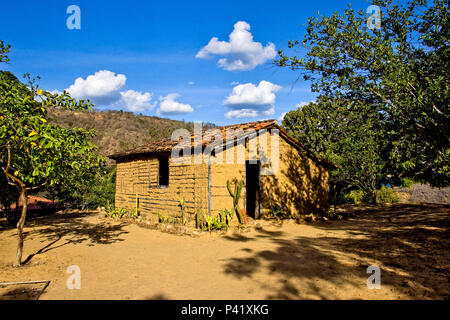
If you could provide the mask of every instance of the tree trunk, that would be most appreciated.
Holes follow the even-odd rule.
[[[18,236],[18,245],[17,249],[16,260],[14,264],[15,268],[20,266],[22,261],[23,245],[24,238],[23,237],[23,229],[25,222],[27,210],[28,201],[26,189],[22,186],[18,189],[20,189],[20,199],[21,197],[23,208],[22,206],[22,211],[20,219],[17,224]]]

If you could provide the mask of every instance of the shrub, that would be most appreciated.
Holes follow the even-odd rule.
[[[226,222],[224,221],[220,221],[222,220],[221,216],[217,216],[213,217],[213,216],[204,215],[204,220],[206,223],[203,228],[204,231],[219,230],[226,230],[228,226]]]
[[[399,197],[398,196],[392,189],[385,186],[382,186],[376,193],[376,199],[377,203],[395,203],[399,201]]]
[[[365,196],[363,191],[361,190],[351,190],[350,192],[341,194],[340,199],[339,197],[338,203],[345,204],[357,204],[363,202],[364,202]]]
[[[414,180],[407,178],[403,178],[401,181],[401,187],[409,188],[414,184]]]

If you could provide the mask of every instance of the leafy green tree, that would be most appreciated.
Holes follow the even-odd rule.
[[[379,113],[371,114],[371,109],[354,103],[350,104],[346,101],[341,99],[332,99],[322,95],[316,101],[288,113],[284,117],[282,125],[289,133],[311,149],[338,165],[337,169],[331,171],[329,180],[332,203],[336,204],[341,193],[354,189],[362,190],[366,200],[374,203],[376,199],[376,191],[383,179],[383,170],[384,166],[381,155],[380,142],[384,135],[381,129],[385,118]]]
[[[27,196],[29,192],[45,186],[50,187],[70,183],[75,180],[82,180],[85,176],[84,172],[92,172],[99,168],[104,159],[96,154],[96,147],[90,143],[89,139],[93,136],[93,132],[78,128],[70,129],[64,128],[51,124],[47,121],[47,113],[49,108],[57,108],[81,111],[92,107],[88,101],[77,101],[73,99],[65,92],[61,95],[53,94],[40,90],[32,80],[26,85],[21,83],[10,72],[2,72],[0,78],[0,120],[2,124],[0,128],[0,167],[7,179],[9,184],[17,188],[23,205],[20,218],[17,224],[18,234],[18,245],[15,266],[21,265],[23,246],[23,232],[27,211]]]
[[[450,82],[449,76],[450,64],[449,33],[450,24],[448,2],[443,0],[426,1],[422,0],[412,0],[405,5],[395,4],[390,0],[376,0],[372,2],[382,8],[381,28],[372,30],[367,27],[367,15],[363,10],[356,12],[349,6],[344,14],[335,13],[330,16],[309,17],[305,36],[301,44],[308,50],[305,56],[289,55],[279,50],[279,59],[275,60],[276,65],[300,71],[305,80],[312,80],[312,90],[331,97],[339,97],[350,102],[358,102],[373,109],[373,113],[381,113],[387,117],[384,129],[388,147],[387,155],[393,173],[400,176],[407,176],[438,186],[448,185],[450,181],[450,155],[449,146],[450,132],[449,128]],[[289,42],[288,48],[293,50],[301,43],[297,40]]]
[[[46,190],[52,198],[56,198],[64,203],[66,207],[71,207],[84,209],[91,208],[106,207],[108,203],[113,205],[115,196],[116,169],[114,165],[108,168],[103,163],[100,170],[83,171],[84,177],[80,179],[79,175],[71,179],[67,183],[46,188]]]
[[[10,61],[8,55],[7,55],[10,50],[11,45],[5,45],[3,40],[0,40],[0,62],[6,62]]]

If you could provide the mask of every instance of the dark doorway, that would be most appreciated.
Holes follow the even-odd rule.
[[[159,173],[158,182],[159,186],[168,186],[169,180],[169,157],[167,156],[161,156],[158,158],[159,162]]]
[[[246,164],[246,205],[247,215],[255,219],[259,217],[259,207],[258,203],[259,195],[259,186],[260,164],[258,160],[257,163],[250,163],[247,159]]]

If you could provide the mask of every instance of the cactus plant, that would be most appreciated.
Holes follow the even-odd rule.
[[[136,193],[136,202],[135,211],[133,213],[133,217],[138,217],[140,214],[139,206],[139,202],[138,193]]]
[[[245,217],[243,213],[239,207],[239,201],[242,189],[244,183],[243,180],[241,180],[235,183],[234,193],[233,191],[232,191],[230,182],[231,181],[227,180],[227,188],[230,195],[233,199],[233,206],[234,210],[236,213],[241,224],[246,223],[246,221]]]
[[[185,206],[184,203],[185,205],[184,199],[180,199],[179,201],[179,205],[181,209],[181,220],[183,225],[185,225],[187,221],[186,220],[184,214],[185,210]]]

